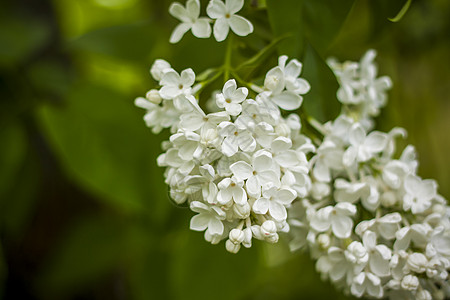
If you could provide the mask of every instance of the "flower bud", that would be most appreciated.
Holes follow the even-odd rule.
[[[330,245],[330,237],[326,234],[321,234],[317,237],[317,241],[319,245],[322,249],[327,249]]]
[[[416,299],[419,300],[432,300],[431,294],[426,290],[421,289],[423,290],[418,291],[416,295]]]
[[[247,228],[243,230],[244,234],[244,240],[242,241],[242,245],[247,248],[250,248],[252,245],[252,236],[253,236],[251,228]]]
[[[345,255],[348,260],[353,263],[358,264],[362,264],[367,262],[369,257],[369,256],[366,249],[360,242],[354,241],[349,245],[345,251]]]
[[[171,67],[169,63],[166,61],[162,59],[156,59],[151,68],[150,72],[152,76],[155,80],[160,81],[162,76],[163,71]]]
[[[278,242],[279,238],[279,236],[276,232],[275,234],[273,234],[269,236],[266,237],[265,240],[266,241],[270,243],[274,243],[273,244]]]
[[[417,277],[412,275],[408,275],[404,277],[401,282],[401,287],[406,290],[413,291],[417,289],[419,285],[419,281]]]
[[[161,103],[162,99],[159,94],[159,91],[155,89],[151,89],[153,90],[148,91],[146,95],[146,98],[151,102],[158,105],[159,104]]]
[[[275,222],[271,220],[266,220],[261,226],[261,231],[264,236],[270,236],[276,234],[277,230],[277,228]]]
[[[380,202],[381,200],[381,205],[385,207],[391,207],[395,205],[397,201],[397,199],[395,193],[391,191],[387,191],[382,194],[381,197]]]
[[[413,253],[408,257],[407,264],[410,270],[417,273],[423,273],[426,269],[428,262],[427,258],[421,253]]]
[[[237,253],[240,249],[240,244],[236,244],[232,242],[229,240],[227,240],[225,244],[226,248],[226,250],[230,252],[231,253]]]
[[[245,237],[244,233],[242,230],[238,229],[234,228],[236,229],[232,229],[229,234],[229,239],[232,243],[237,244],[238,244],[242,243]]]
[[[275,133],[279,135],[279,136],[288,137],[290,136],[291,131],[290,127],[286,124],[284,123],[282,123],[275,127]]]

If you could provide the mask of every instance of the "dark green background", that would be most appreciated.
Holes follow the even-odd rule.
[[[314,272],[314,264],[306,254],[289,254],[284,236],[278,246],[267,246],[255,241],[253,249],[242,249],[238,255],[226,253],[223,244],[212,246],[204,241],[202,234],[189,230],[190,210],[173,206],[163,181],[163,171],[156,166],[155,160],[160,151],[159,145],[169,134],[153,135],[142,120],[143,112],[132,104],[135,98],[155,86],[148,71],[155,57],[167,59],[178,70],[191,66],[197,74],[209,67],[219,66],[223,60],[224,45],[214,41],[194,39],[189,32],[178,45],[169,45],[168,38],[177,21],[168,14],[169,1],[118,0],[10,0],[0,3],[0,295],[5,299],[321,299],[345,298]],[[243,12],[255,25],[255,33],[245,39],[237,39],[235,64],[254,54],[269,41],[287,32],[292,36],[277,46],[279,50],[304,61],[304,76],[311,82],[312,90],[305,98],[305,108],[321,121],[337,115],[338,107],[335,97],[337,84],[322,59],[332,55],[342,60],[357,60],[369,48],[377,48],[380,73],[391,76],[394,83],[388,106],[378,119],[378,129],[388,130],[395,126],[405,127],[410,133],[405,142],[416,144],[421,164],[419,174],[425,178],[437,178],[443,196],[450,196],[450,100],[450,2],[446,0],[415,0],[404,18],[396,24],[387,20],[400,10],[405,1],[373,0],[267,0],[267,11],[255,8],[248,4]],[[252,67],[243,75],[261,74],[276,62],[276,53],[269,53],[261,70]]]

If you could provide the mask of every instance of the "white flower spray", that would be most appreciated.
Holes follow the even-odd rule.
[[[144,120],[155,134],[168,128],[172,135],[163,145],[164,153],[157,158],[158,165],[165,168],[165,181],[170,188],[170,195],[175,203],[188,205],[195,214],[190,221],[190,229],[204,232],[205,240],[215,245],[224,239],[227,251],[237,253],[241,247],[251,247],[253,238],[271,243],[279,241],[279,232],[290,232],[290,250],[307,249],[316,263],[317,271],[347,293],[360,297],[403,299],[443,299],[449,296],[448,271],[450,267],[450,210],[444,198],[437,193],[437,182],[417,176],[418,164],[413,146],[407,146],[400,155],[396,154],[395,138],[406,136],[405,129],[395,128],[387,133],[374,130],[374,119],[387,101],[387,90],[393,86],[388,76],[378,77],[374,50],[369,50],[359,62],[340,63],[335,59],[327,60],[340,85],[337,96],[342,105],[341,114],[334,120],[323,125],[309,117],[305,120],[315,128],[320,138],[303,133],[299,114],[285,112],[300,109],[303,101],[302,95],[310,90],[310,84],[300,76],[303,66],[298,60],[280,56],[278,65],[267,71],[261,87],[252,82],[238,87],[239,78],[226,80],[220,91],[214,92],[207,106],[211,110],[207,112],[200,107],[199,95],[206,82],[197,80],[192,68],[178,73],[165,60],[157,59],[151,68],[151,74],[161,87],[149,91],[145,98],[137,98],[134,104],[146,110]],[[189,29],[197,38],[209,38],[212,32],[218,42],[225,40],[231,29],[236,35],[245,36],[253,32],[253,25],[237,13],[243,8],[244,0],[211,0],[205,10],[210,18],[200,17],[200,1],[188,0],[185,6],[174,2],[168,11],[181,22],[173,31],[170,41],[176,44]]]

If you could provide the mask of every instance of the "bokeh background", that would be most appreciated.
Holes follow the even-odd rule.
[[[143,111],[133,106],[133,100],[155,86],[148,72],[154,58],[167,58],[178,71],[191,66],[197,74],[208,67],[221,65],[224,46],[212,40],[196,40],[189,33],[178,45],[169,45],[168,38],[177,21],[168,14],[169,0],[7,0],[0,3],[0,296],[4,299],[324,299],[343,299],[347,298],[318,277],[307,254],[288,252],[285,236],[277,246],[267,246],[257,242],[251,249],[242,249],[238,255],[226,253],[223,244],[213,246],[205,242],[202,233],[189,231],[190,211],[171,204],[163,179],[163,171],[156,166],[155,160],[160,151],[160,142],[168,137],[168,132],[155,136],[143,125]],[[321,59],[332,55],[342,60],[357,60],[369,48],[377,49],[380,74],[390,75],[394,83],[389,103],[378,120],[378,128],[386,131],[396,125],[406,128],[410,134],[402,144],[411,143],[416,145],[421,163],[419,173],[423,178],[436,178],[440,184],[440,192],[448,198],[450,194],[450,2],[446,0],[415,0],[402,20],[396,23],[388,21],[400,10],[405,1],[372,0],[344,1],[347,9],[337,24],[333,18],[340,10],[327,6],[328,0],[306,0],[302,14],[290,8],[291,0],[267,1],[273,16],[295,23],[278,24],[273,32],[254,32],[269,39],[285,29],[303,31],[301,16],[305,17],[309,30],[297,42],[311,41],[311,45],[300,47],[317,51],[292,50],[290,54],[306,60],[304,76],[312,82],[313,90],[304,103],[319,118],[337,113],[335,94],[336,83],[331,82]],[[265,16],[265,9],[252,9],[250,0],[247,10],[252,21]],[[331,27],[333,33],[320,35]]]

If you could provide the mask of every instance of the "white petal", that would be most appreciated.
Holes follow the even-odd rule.
[[[300,107],[302,103],[302,97],[289,91],[285,91],[277,95],[272,97],[271,100],[281,108],[285,110],[294,110]]]
[[[226,111],[232,116],[237,116],[242,110],[242,108],[240,104],[231,102],[233,103],[226,103],[225,106]]]
[[[269,208],[269,200],[265,198],[260,198],[256,200],[253,205],[253,211],[258,214],[266,214]]]
[[[258,181],[256,176],[253,176],[249,177],[246,183],[246,188],[249,195],[255,198],[256,198],[260,197],[261,193],[261,187]]]
[[[225,16],[226,12],[226,8],[224,3],[222,1],[218,0],[211,0],[208,5],[207,8],[207,12],[208,16],[214,19],[217,19]]]
[[[173,31],[170,38],[170,43],[176,43],[180,41],[186,32],[190,30],[192,25],[188,23],[179,23]]]
[[[223,189],[225,190],[220,190],[217,195],[217,201],[222,205],[224,205],[230,202],[232,197],[232,194],[229,189]]]
[[[349,140],[351,144],[357,146],[363,143],[365,139],[366,135],[366,133],[362,126],[358,123],[355,123],[350,130],[349,135]]]
[[[256,143],[255,139],[250,135],[252,134],[239,134],[238,137],[238,143],[241,150],[245,152],[252,152],[254,151],[256,147]]]
[[[257,177],[260,185],[264,188],[268,188],[269,186],[270,185],[278,187],[281,185],[280,178],[274,171],[270,170],[268,170],[259,172],[258,173],[256,177]]]
[[[210,234],[215,235],[221,235],[223,232],[224,228],[223,223],[219,220],[215,218],[211,218],[209,223],[208,226],[208,230]]]
[[[271,145],[271,150],[275,153],[287,150],[292,146],[292,142],[291,139],[284,137],[279,137],[275,139],[274,139]]]
[[[234,14],[241,10],[244,4],[244,0],[226,0],[226,2],[225,3],[227,12],[231,14]]]
[[[180,77],[181,79],[181,83],[182,83],[184,87],[190,87],[195,81],[195,75],[194,71],[190,68],[183,70]]]
[[[329,182],[331,179],[330,171],[322,159],[318,159],[315,164],[313,170],[313,174],[316,179],[323,182]]]
[[[246,36],[251,33],[253,32],[253,26],[250,21],[242,17],[237,15],[232,15],[229,21],[229,25],[231,28],[233,32],[240,36]]]
[[[244,205],[246,202],[247,204],[247,195],[243,188],[237,187],[235,188],[233,188],[233,198],[235,203],[239,205]]]
[[[329,229],[330,225],[330,221],[329,218],[330,214],[333,210],[334,209],[330,206],[323,208],[318,211],[313,215],[311,219],[310,226],[315,230],[319,232],[323,232]]]
[[[370,133],[366,138],[364,142],[364,147],[370,149],[371,152],[377,153],[383,151],[386,145],[387,141],[387,135],[383,133],[375,131],[375,132]]]
[[[270,214],[274,219],[278,221],[282,221],[286,219],[287,218],[287,214],[286,209],[282,204],[275,201],[270,201],[269,204],[269,210]]]
[[[350,166],[356,162],[357,155],[358,153],[357,148],[350,146],[344,153],[343,158],[342,156],[343,164],[348,167],[349,166]]]
[[[258,151],[255,155],[253,161],[253,166],[256,171],[259,172],[269,169],[272,167],[272,156],[269,152],[265,151]]]
[[[199,38],[206,38],[210,37],[211,33],[211,27],[208,19],[204,18],[200,18],[202,19],[199,19],[193,24],[192,29],[193,35]]]
[[[277,193],[277,201],[284,205],[288,205],[297,197],[297,193],[293,190],[289,188],[282,188],[284,189],[280,189]]]
[[[333,233],[339,238],[346,238],[350,237],[352,230],[353,224],[353,220],[349,217],[341,215],[332,215],[331,218],[331,224]]]
[[[176,18],[183,22],[190,22],[190,17],[189,19],[188,13],[185,8],[180,3],[176,2],[173,2],[169,8],[169,13]]]
[[[286,66],[284,70],[284,72],[287,77],[291,77],[296,78],[300,75],[302,69],[302,65],[298,60],[294,59],[292,59]]]
[[[233,173],[235,177],[239,180],[243,180],[248,179],[251,175],[252,177],[253,170],[252,166],[251,166],[247,163],[243,161],[238,161],[230,166],[230,169]]]
[[[363,236],[363,243],[366,249],[370,250],[371,249],[375,249],[376,243],[376,235],[375,233],[370,231],[366,231]]]
[[[296,152],[293,150],[289,150],[278,154],[276,154],[275,159],[278,164],[282,167],[288,168],[296,165],[299,164],[300,160],[299,162]]]
[[[235,91],[234,91],[231,96],[232,97],[232,101],[236,103],[240,103],[244,101],[246,98],[248,94],[248,89],[244,87],[240,87],[242,88],[239,88]]]
[[[198,113],[194,111],[194,112],[183,114],[180,117],[180,122],[179,127],[186,130],[194,131],[198,129],[204,125],[204,117]]]
[[[206,229],[208,225],[210,219],[208,215],[206,214],[199,214],[194,216],[193,216],[190,221],[190,229],[196,231],[202,231]]]
[[[189,16],[190,17],[195,20],[196,19],[197,19],[200,13],[200,4],[199,0],[188,0],[186,4],[186,10]]]
[[[226,19],[224,18],[221,18],[217,19],[214,25],[214,36],[218,42],[220,42],[226,39],[227,36],[230,28],[228,23]]]
[[[227,137],[223,140],[221,149],[223,153],[224,154],[228,157],[230,157],[237,153],[238,149],[238,145],[234,136],[231,136]]]

